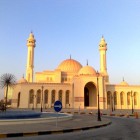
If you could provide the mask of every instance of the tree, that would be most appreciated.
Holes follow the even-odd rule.
[[[1,88],[5,88],[6,90],[5,104],[5,110],[6,112],[7,103],[8,89],[8,87],[13,87],[16,83],[16,79],[14,75],[13,74],[5,73],[7,74],[3,74],[0,78],[0,86]]]

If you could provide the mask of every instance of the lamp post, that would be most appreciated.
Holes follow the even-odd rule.
[[[43,102],[43,89],[44,87],[42,85],[41,89],[42,87],[42,91],[41,102],[41,113],[43,110],[42,106]]]
[[[132,106],[132,115],[134,113],[133,102],[134,93],[133,95],[131,90],[131,94]]]
[[[99,89],[98,80],[99,74],[98,70],[96,74],[97,76],[97,85],[98,97],[98,119],[96,120],[101,121],[100,109],[99,100]]]

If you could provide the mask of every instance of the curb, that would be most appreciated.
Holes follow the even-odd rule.
[[[12,119],[8,119],[0,120],[0,127],[2,125],[17,124],[28,124],[39,123],[48,122],[52,122],[56,121],[56,116],[52,117],[44,118],[46,117],[42,118],[36,118],[22,119],[18,119],[14,120]],[[66,116],[60,116],[58,117],[58,121],[63,121],[70,120],[74,117],[73,116],[72,114],[67,114],[68,115]],[[64,113],[62,114],[66,114],[66,113]]]
[[[108,123],[100,125],[85,127],[81,128],[67,129],[62,130],[50,131],[44,131],[32,132],[18,133],[14,133],[0,134],[0,140],[2,138],[17,137],[31,136],[46,135],[55,134],[59,134],[73,132],[83,131],[97,128],[104,127],[113,123],[111,122]]]

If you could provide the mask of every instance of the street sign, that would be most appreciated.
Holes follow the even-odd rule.
[[[58,99],[54,104],[54,109],[56,112],[60,112],[62,108],[62,104]]]

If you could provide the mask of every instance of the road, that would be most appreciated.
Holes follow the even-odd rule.
[[[140,140],[140,119],[128,118],[113,117],[109,117],[110,120],[111,118],[112,124],[106,127],[98,128],[99,129],[94,129],[86,131],[77,132],[61,134],[47,135],[39,136],[27,137],[11,138],[7,138],[9,140],[48,140],[46,139],[51,140]],[[6,138],[5,139],[2,140],[6,140]]]

